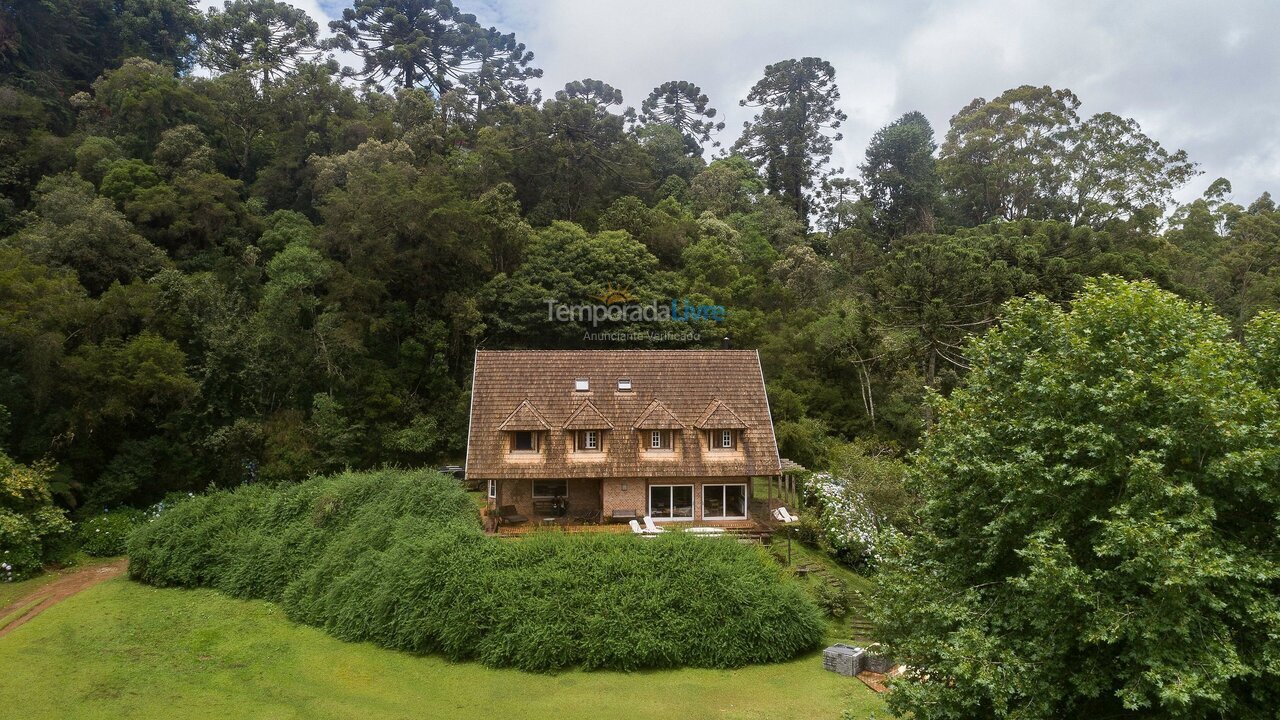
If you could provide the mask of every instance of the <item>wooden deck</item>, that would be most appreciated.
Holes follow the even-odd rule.
[[[633,534],[630,525],[626,523],[614,523],[592,524],[558,521],[553,523],[528,522],[515,525],[503,525],[499,527],[496,536],[504,538],[517,538],[541,531],[575,534],[607,533],[620,534]],[[765,541],[773,534],[774,526],[753,520],[744,520],[738,522],[709,524],[681,522],[671,523],[658,523],[659,526],[677,530],[714,526],[725,530],[725,534],[745,539]]]

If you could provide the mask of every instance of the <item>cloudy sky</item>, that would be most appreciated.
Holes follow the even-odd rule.
[[[908,110],[924,111],[941,140],[951,116],[974,97],[992,98],[1010,87],[1026,84],[1071,88],[1082,100],[1082,114],[1109,111],[1136,119],[1147,133],[1170,149],[1185,148],[1204,173],[1179,193],[1179,199],[1195,198],[1217,176],[1232,180],[1235,200],[1246,205],[1264,190],[1280,193],[1280,2],[1128,1],[1123,2],[998,0],[844,2],[832,0],[454,0],[458,6],[526,43],[544,72],[544,96],[574,79],[597,78],[622,89],[628,105],[638,106],[652,88],[669,79],[685,79],[701,85],[728,124],[720,139],[730,145],[749,114],[737,104],[770,62],[815,54],[833,63],[848,118],[834,164],[855,171],[871,133]],[[303,0],[297,3],[319,19],[340,16],[344,0]]]

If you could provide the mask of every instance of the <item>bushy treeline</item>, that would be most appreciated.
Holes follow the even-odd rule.
[[[371,641],[386,647],[542,672],[568,667],[631,669],[684,666],[728,667],[787,659],[820,643],[825,630],[818,610],[762,550],[733,542],[669,533],[653,540],[611,535],[572,537],[547,533],[519,541],[498,540],[480,532],[475,504],[456,482],[434,473],[385,470],[325,477],[276,488],[256,486],[213,492],[183,501],[134,534],[129,547],[131,577],[159,586],[213,587],[238,597],[267,599],[280,603],[291,619],[320,627],[342,639]]]
[[[1224,180],[1170,215],[1171,193],[1196,173],[1191,161],[1110,112],[1084,116],[1068,89],[1024,86],[971,101],[938,133],[921,113],[907,113],[875,134],[855,177],[833,176],[842,104],[834,66],[816,57],[770,63],[743,100],[759,112],[736,142],[724,136],[714,108],[739,98],[708,98],[692,81],[672,80],[631,98],[602,80],[574,81],[543,99],[533,86],[537,62],[515,37],[481,25],[462,9],[439,2],[356,0],[325,43],[316,22],[286,3],[231,0],[204,14],[186,0],[20,0],[0,7],[0,25],[13,31],[0,50],[0,447],[25,465],[51,459],[54,496],[79,516],[105,508],[151,505],[169,493],[252,482],[286,482],[341,469],[457,461],[465,442],[469,368],[474,348],[611,347],[584,337],[585,327],[548,320],[546,299],[583,303],[613,286],[646,303],[682,298],[726,306],[726,323],[611,325],[597,330],[655,332],[656,339],[627,345],[719,347],[722,337],[762,352],[782,453],[810,467],[838,469],[840,443],[857,437],[913,448],[928,420],[923,397],[959,386],[967,369],[966,339],[994,324],[1003,301],[1035,292],[1065,303],[1087,278],[1104,273],[1152,280],[1181,294],[1211,302],[1239,328],[1260,309],[1280,307],[1280,216],[1269,196],[1237,204]],[[333,48],[350,49],[364,64],[343,70],[323,56]],[[728,153],[708,163],[705,150],[721,139]]]

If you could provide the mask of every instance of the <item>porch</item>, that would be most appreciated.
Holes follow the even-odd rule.
[[[772,514],[779,506],[797,510],[798,500],[794,483],[786,476],[735,477],[591,479],[550,480],[500,479],[489,482],[488,531],[503,537],[518,537],[539,530],[573,533],[632,533],[629,520],[650,516],[654,523],[666,529],[727,534],[752,540],[767,539],[781,524]]]

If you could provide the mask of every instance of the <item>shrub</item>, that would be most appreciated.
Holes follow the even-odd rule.
[[[76,527],[76,540],[80,549],[88,555],[96,557],[109,557],[126,553],[128,538],[132,532],[146,521],[146,515],[143,511],[131,508],[120,508],[114,511],[105,511],[81,521]]]
[[[60,539],[72,528],[62,510],[53,506],[47,482],[53,467],[42,463],[30,466],[17,463],[0,452],[0,581],[16,581],[39,572]]]
[[[454,480],[431,472],[381,471],[345,474],[278,488],[252,486],[200,496],[177,504],[135,533],[130,544],[131,576],[156,585],[211,586],[237,596],[277,600],[291,619],[323,628],[334,636],[417,653],[436,652],[455,660],[477,659],[488,665],[546,672],[568,667],[631,669],[680,666],[726,667],[783,660],[819,644],[823,634],[822,616],[797,583],[786,579],[761,548],[674,532],[642,541],[627,535],[572,536],[541,532],[521,541],[501,541],[481,533],[475,504]]]

